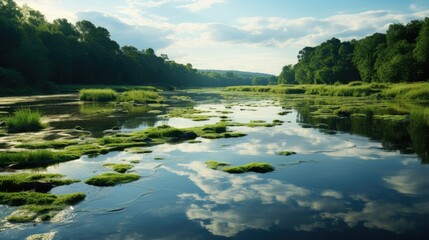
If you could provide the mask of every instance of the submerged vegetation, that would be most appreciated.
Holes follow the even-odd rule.
[[[41,121],[41,114],[39,111],[35,111],[27,108],[23,109],[19,109],[14,112],[10,117],[6,118],[7,130],[10,133],[27,132],[31,132],[38,131],[44,128],[45,126]]]
[[[269,172],[274,171],[274,167],[269,164],[270,163],[262,162],[252,162],[247,164],[236,166],[232,166],[228,163],[222,162],[212,161],[209,161],[205,162],[206,166],[210,168],[210,169],[223,171],[229,173],[238,173],[236,174],[250,172],[265,173]]]

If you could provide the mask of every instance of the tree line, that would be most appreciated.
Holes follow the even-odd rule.
[[[206,87],[240,85],[251,85],[254,78],[244,78],[237,75],[228,73],[222,74],[196,71],[191,64],[180,64],[170,60],[166,54],[161,54],[157,56],[154,50],[150,48],[140,50],[132,46],[121,46],[111,38],[109,31],[86,20],[79,21],[74,24],[65,19],[57,19],[52,22],[48,22],[42,13],[33,9],[26,5],[20,7],[12,0],[0,0],[0,88],[13,91],[26,86],[30,88],[39,87],[48,89],[63,84],[119,84],[142,85],[161,85],[181,87],[195,86],[200,87]]]
[[[366,82],[408,82],[425,81],[429,79],[429,17],[422,20],[414,20],[405,25],[401,24],[390,24],[385,34],[381,33],[376,33],[359,40],[354,40],[341,42],[339,39],[333,38],[315,47],[306,47],[299,51],[297,64],[284,66],[279,77],[279,83],[318,84],[322,84],[347,83],[358,80]]]

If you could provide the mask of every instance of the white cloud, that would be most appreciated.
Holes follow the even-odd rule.
[[[335,14],[322,18],[318,18],[305,16],[294,18],[262,16],[254,16],[238,10],[236,19],[223,19],[221,13],[217,19],[210,17],[210,21],[203,17],[199,16],[196,12],[221,4],[229,7],[227,0],[126,0],[124,4],[120,4],[116,1],[91,1],[84,4],[80,1],[26,0],[17,0],[19,4],[27,3],[31,6],[43,12],[49,20],[61,17],[65,17],[73,21],[77,20],[75,12],[101,12],[105,15],[113,17],[125,24],[130,26],[137,31],[124,31],[113,34],[116,30],[108,29],[120,43],[127,42],[141,46],[154,48],[168,54],[171,59],[183,63],[191,62],[195,68],[226,69],[232,69],[263,72],[278,74],[283,66],[297,62],[296,56],[299,50],[306,46],[313,46],[336,36],[342,40],[360,39],[375,32],[384,32],[391,23],[406,23],[414,19],[420,19],[429,15],[429,10],[415,4],[408,7],[412,12],[385,10],[371,10],[362,12]]]
[[[178,6],[179,8],[183,8],[187,9],[192,12],[196,12],[207,8],[210,8],[212,5],[225,2],[225,0],[195,0],[191,2],[191,3]]]
[[[389,187],[403,194],[416,195],[429,195],[429,180],[426,169],[421,168],[419,169],[413,169],[403,170],[394,175],[383,178],[383,180],[387,183]]]
[[[332,190],[326,190],[322,192],[321,195],[322,196],[326,197],[330,197],[338,199],[342,199],[343,197],[343,195],[339,192]]]

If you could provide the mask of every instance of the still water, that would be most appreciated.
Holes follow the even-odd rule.
[[[213,99],[211,95],[189,94],[197,101],[179,104],[206,111],[211,117],[209,121],[199,122],[181,118],[167,118],[160,116],[176,105],[154,107],[160,112],[150,115],[147,110],[116,113],[110,110],[109,106],[83,105],[72,100],[54,104],[49,102],[27,104],[49,114],[66,115],[69,120],[50,123],[57,128],[72,128],[77,125],[93,131],[94,135],[102,136],[102,131],[118,125],[123,132],[166,124],[180,128],[218,122],[221,115],[227,115],[232,121],[245,123],[255,119],[270,122],[275,119],[285,121],[281,126],[267,127],[229,127],[230,130],[247,133],[246,137],[214,140],[203,139],[198,143],[165,144],[151,147],[152,153],[139,154],[124,152],[113,152],[95,157],[84,156],[79,159],[42,169],[37,171],[63,174],[70,178],[83,180],[79,183],[54,188],[51,193],[60,194],[74,192],[85,192],[87,196],[84,201],[63,212],[53,223],[10,225],[3,222],[5,230],[0,233],[0,239],[23,239],[33,234],[55,232],[55,239],[427,239],[429,232],[429,165],[423,164],[428,153],[428,126],[422,126],[419,131],[420,141],[416,144],[409,122],[386,129],[387,124],[363,120],[359,121],[348,118],[315,120],[308,115],[308,108],[313,102],[295,104],[286,115],[284,103],[291,100],[242,98]],[[97,174],[109,171],[103,164],[127,162],[140,160],[131,171],[143,176],[138,181],[113,187],[98,187],[86,185],[83,181]],[[206,168],[204,162],[209,160],[226,162],[236,165],[257,161],[269,163],[275,167],[275,172],[263,174],[258,173],[230,174]],[[15,209],[10,207],[0,206],[0,217],[4,218]],[[295,151],[297,155],[279,156],[274,153],[282,150]],[[389,131],[396,132],[389,138]]]

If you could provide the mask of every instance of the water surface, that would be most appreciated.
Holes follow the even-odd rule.
[[[147,154],[136,154],[124,152],[113,152],[95,157],[84,156],[77,160],[49,167],[37,171],[63,174],[70,178],[82,180],[80,183],[54,188],[53,193],[85,192],[87,196],[83,202],[65,211],[57,223],[9,225],[0,233],[1,239],[22,239],[36,233],[56,232],[55,239],[362,239],[425,239],[429,234],[429,166],[424,164],[428,152],[427,139],[428,133],[426,124],[419,128],[418,134],[413,131],[409,123],[390,126],[365,119],[360,122],[349,118],[314,120],[305,109],[315,103],[309,102],[295,105],[286,116],[277,114],[284,112],[284,100],[239,99],[213,100],[212,95],[190,95],[199,101],[191,103],[183,103],[179,106],[194,106],[212,116],[209,121],[200,122],[179,118],[166,118],[160,115],[179,105],[172,103],[169,107],[158,108],[162,113],[150,114],[148,109],[124,113],[115,112],[115,107],[82,104],[74,101],[53,108],[51,103],[26,103],[48,113],[58,115],[68,114],[75,119],[60,122],[50,125],[58,128],[80,125],[100,136],[105,130],[118,125],[121,131],[127,132],[165,124],[177,127],[186,127],[219,122],[220,116],[225,115],[235,122],[248,122],[252,120],[263,120],[270,122],[275,119],[285,121],[281,126],[269,127],[230,127],[230,130],[247,133],[246,137],[214,140],[200,139],[201,143],[164,144],[149,148],[154,152]],[[86,185],[83,181],[97,174],[110,171],[102,163],[129,162],[133,160],[140,160],[132,170],[143,177],[138,181],[113,187],[98,187]],[[206,168],[204,162],[208,160],[217,160],[235,165],[258,161],[268,162],[276,168],[274,172],[263,174],[254,173],[230,174]],[[15,208],[0,206],[0,216],[4,217],[11,213]],[[295,151],[297,155],[279,156],[274,153],[282,150]]]

